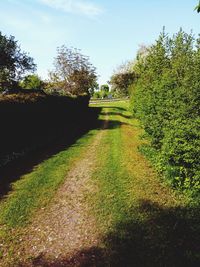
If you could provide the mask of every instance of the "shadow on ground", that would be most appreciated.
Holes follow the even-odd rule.
[[[199,207],[191,207],[185,208],[181,207],[171,208],[167,208],[161,207],[157,204],[143,199],[138,203],[138,207],[134,207],[125,218],[130,218],[120,222],[114,227],[112,232],[108,233],[104,238],[102,247],[93,247],[76,252],[72,257],[65,259],[62,258],[49,261],[45,259],[45,255],[41,255],[32,261],[31,266],[56,267],[60,267],[64,266],[69,267],[137,267],[196,267],[200,266],[200,213]],[[23,264],[19,266],[27,266]]]
[[[22,156],[17,159],[11,161],[11,162],[0,168],[0,198],[6,195],[11,189],[11,184],[19,179],[23,175],[31,172],[34,168],[36,166],[45,160],[60,152],[61,151],[66,149],[75,143],[79,138],[87,133],[91,130],[100,128],[102,122],[97,119],[101,111],[101,108],[89,108],[85,116],[85,120],[80,121],[72,123],[61,129],[61,134],[56,139],[51,141],[51,143],[47,144],[27,153],[23,156]]]
[[[123,114],[124,113],[118,112],[106,112],[108,113],[104,112],[100,113],[103,115],[114,116],[112,115],[117,116],[115,115],[120,116],[124,118],[128,119],[132,118],[132,116]]]
[[[117,111],[126,111],[128,110],[122,107],[114,106],[105,106],[107,110],[108,109],[113,109]]]
[[[80,138],[91,130],[100,129],[104,123],[104,120],[98,119],[100,113],[102,109],[100,108],[93,107],[88,109],[88,111],[85,115],[85,120],[74,122],[74,124],[67,125],[67,127],[63,128],[63,134],[53,141],[48,145],[41,146],[41,147],[25,154],[17,159],[11,161],[11,162],[0,168],[0,199],[4,197],[12,188],[12,183],[18,180],[22,176],[29,173],[39,164],[48,159],[54,155],[66,149],[72,145]],[[110,121],[106,128],[107,129],[113,129],[121,125],[120,121]],[[113,107],[117,110],[121,110],[121,108]]]

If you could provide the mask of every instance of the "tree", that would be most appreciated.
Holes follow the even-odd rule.
[[[81,54],[79,50],[75,48],[68,48],[64,45],[57,48],[57,56],[54,61],[54,70],[50,74],[50,79],[53,85],[56,86],[56,90],[64,91],[66,93],[73,95],[79,95],[85,93],[90,94],[88,93],[96,88],[97,83],[97,79],[96,70],[89,61],[88,57]]]
[[[103,91],[104,91],[108,93],[109,91],[109,85],[105,84],[103,85],[101,85],[100,90]]]
[[[196,7],[195,9],[199,14],[200,12],[200,0],[199,3]]]
[[[36,66],[33,61],[33,57],[32,59],[27,53],[23,52],[18,44],[18,43],[13,36],[8,37],[4,35],[0,32],[0,88],[3,89],[11,89],[18,84],[18,83],[27,72],[31,71],[31,72],[35,70]]]
[[[88,90],[91,97],[92,96],[93,96],[96,90],[97,92],[99,89],[99,85],[97,81],[95,83],[94,81],[93,87],[92,87]]]
[[[22,88],[27,89],[36,89],[40,90],[43,89],[44,85],[43,81],[40,79],[38,75],[32,74],[34,75],[27,75],[23,80],[20,85]]]
[[[128,95],[128,89],[135,79],[136,78],[135,73],[131,68],[131,64],[129,61],[128,63],[121,65],[116,72],[112,75],[109,83],[110,83],[112,87],[112,91],[116,92],[120,95]]]
[[[100,91],[95,91],[93,94],[93,98],[101,98],[102,97]]]

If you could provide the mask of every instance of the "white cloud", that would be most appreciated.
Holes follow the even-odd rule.
[[[82,0],[38,0],[42,3],[52,8],[54,8],[62,11],[68,13],[73,13],[82,14],[87,16],[92,17],[96,16],[102,13],[104,11],[100,7],[91,2],[86,1]]]

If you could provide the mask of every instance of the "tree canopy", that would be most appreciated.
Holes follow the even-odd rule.
[[[25,52],[21,51],[21,49],[17,42],[13,36],[8,37],[4,35],[0,32],[0,87],[1,89],[12,88],[17,85],[17,84],[27,72],[31,72],[35,71],[36,67],[34,63],[32,58]]]
[[[104,84],[100,86],[100,90],[102,91],[109,92],[109,85],[105,84]]]
[[[72,95],[79,95],[85,93],[89,94],[95,87],[96,89],[97,81],[96,68],[91,64],[88,57],[81,54],[79,49],[73,48],[68,48],[64,45],[57,48],[57,56],[54,61],[54,70],[50,72],[50,80],[54,89],[59,90]]]
[[[34,90],[36,89],[41,90],[43,88],[44,84],[44,82],[40,79],[38,75],[34,74],[30,75],[25,76],[25,77],[20,84],[21,87],[25,89],[34,89]]]
[[[120,95],[128,95],[128,89],[135,79],[136,78],[135,73],[131,67],[131,62],[126,62],[128,63],[123,64],[117,68],[119,69],[112,75],[109,83],[110,83],[112,87],[112,91],[116,92]]]

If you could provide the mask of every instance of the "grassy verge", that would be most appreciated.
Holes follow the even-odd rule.
[[[175,266],[198,266],[200,256],[198,251],[199,245],[199,208],[190,204],[190,199],[182,194],[175,192],[162,182],[150,165],[138,149],[145,141],[140,138],[142,132],[138,125],[137,121],[133,119],[128,111],[128,102],[121,102],[117,103],[108,103],[103,105],[102,120],[107,112],[110,121],[106,134],[98,151],[99,165],[94,175],[93,182],[98,185],[99,191],[91,201],[96,214],[97,220],[103,233],[101,249],[103,250],[101,262],[98,266]]]
[[[78,159],[80,159],[85,150],[90,144],[96,134],[96,130],[92,130],[87,134],[85,135],[69,148],[59,153],[40,164],[30,173],[25,175],[19,180],[13,184],[12,190],[8,196],[0,202],[0,258],[3,257],[2,266],[12,266],[13,262],[15,262],[15,252],[20,244],[21,237],[26,233],[26,225],[33,220],[37,210],[44,208],[51,200],[54,196],[57,190],[64,181],[69,170]]]
[[[24,176],[19,180],[13,184],[13,189],[11,193],[2,201],[0,209],[0,223],[12,227],[22,226],[31,220],[31,216],[32,216],[35,210],[44,206],[49,202],[60,185],[64,180],[68,171],[76,159],[80,158],[81,154],[89,143],[97,131],[93,130],[88,133],[69,148],[57,154],[36,167],[33,172]]]
[[[102,144],[98,151],[99,155],[99,160],[97,169],[94,175],[95,179],[98,183],[99,193],[98,198],[95,197],[96,209],[98,216],[99,223],[102,225],[102,222],[106,222],[105,229],[108,230],[114,222],[120,220],[121,217],[123,217],[124,209],[126,209],[127,199],[127,195],[128,179],[126,179],[126,170],[122,166],[121,157],[122,159],[121,150],[122,152],[121,118],[120,114],[124,114],[128,112],[123,108],[126,104],[123,102],[119,102],[116,107],[112,107],[113,103],[107,104],[103,104],[104,109],[101,114],[101,120],[106,119],[109,115],[109,124],[105,138],[102,140]]]

